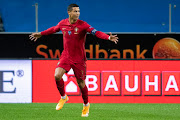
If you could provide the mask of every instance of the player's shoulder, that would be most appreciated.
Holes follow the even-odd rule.
[[[78,24],[82,25],[86,25],[89,24],[85,21],[79,19],[78,22]]]
[[[64,19],[63,19],[57,24],[59,25],[66,24],[68,22],[68,18]]]

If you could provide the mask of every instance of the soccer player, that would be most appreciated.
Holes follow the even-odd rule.
[[[67,72],[72,68],[74,72],[77,82],[82,94],[83,101],[84,101],[82,113],[81,117],[87,117],[89,114],[90,103],[88,101],[88,90],[86,84],[85,86],[86,68],[86,60],[85,43],[86,33],[88,32],[92,34],[101,39],[109,40],[115,42],[117,45],[118,39],[117,35],[111,35],[113,34],[108,35],[100,31],[98,31],[91,26],[85,22],[81,20],[79,20],[80,12],[79,6],[75,4],[70,4],[67,9],[69,17],[69,18],[61,20],[57,25],[46,30],[41,32],[36,33],[32,33],[29,38],[33,41],[35,41],[43,35],[49,35],[57,32],[61,30],[63,34],[63,43],[64,49],[60,57],[59,61],[55,70],[55,78],[57,87],[61,96],[61,98],[58,103],[56,107],[56,111],[62,109],[63,105],[69,100],[68,96],[65,94],[64,83],[63,79],[62,78],[63,74]]]

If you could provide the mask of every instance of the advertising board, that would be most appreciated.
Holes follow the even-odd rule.
[[[32,61],[30,60],[0,60],[0,103],[31,103],[32,101]]]
[[[89,99],[91,103],[180,103],[179,99],[180,99],[180,60],[87,60],[87,69],[86,84],[88,88],[89,94]],[[54,71],[58,60],[33,60],[33,102],[57,102],[60,98],[59,92],[58,92],[54,78]],[[71,70],[63,76],[65,83],[65,87],[66,93],[70,98],[69,102],[73,103],[77,103],[82,102],[81,94],[76,82],[75,77],[73,77],[73,71]]]
[[[86,39],[85,49],[87,58],[94,59],[100,59],[98,58],[105,59],[133,59],[162,58],[166,59],[167,58],[180,59],[180,34],[176,33],[169,34],[165,33],[126,33],[118,33],[119,40],[118,44],[113,44],[115,43],[108,40],[104,40],[97,38],[97,37],[90,34],[87,34]],[[54,34],[46,36],[43,36],[40,38],[35,42],[31,41],[29,38],[29,34],[26,33],[22,34],[16,34],[18,33],[10,34],[1,34],[0,32],[0,42],[1,40],[0,49],[0,58],[46,58],[44,59],[51,58],[58,58],[60,57],[63,50],[63,35],[58,33],[59,34]],[[112,33],[115,34],[117,33]]]

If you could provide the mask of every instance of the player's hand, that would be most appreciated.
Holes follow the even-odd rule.
[[[36,42],[34,41],[38,41],[36,40],[42,36],[40,32],[37,33],[31,33],[33,34],[29,35],[29,38],[30,40]]]
[[[114,43],[117,44],[119,37],[118,39],[117,35],[112,35],[111,31],[110,34],[110,41],[116,42]]]

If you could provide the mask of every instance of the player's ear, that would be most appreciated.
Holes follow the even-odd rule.
[[[70,15],[70,11],[67,11],[68,15]]]

